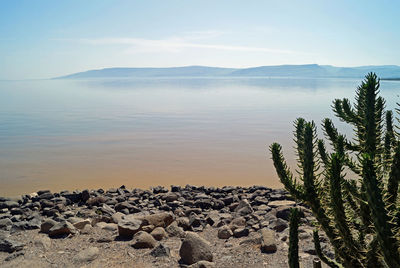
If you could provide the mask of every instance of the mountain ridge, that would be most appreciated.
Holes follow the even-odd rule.
[[[118,67],[90,70],[53,78],[54,79],[74,79],[97,78],[107,78],[152,77],[205,77],[209,76],[214,77],[220,76],[233,77],[253,76],[260,77],[299,77],[322,78],[363,78],[367,72],[374,72],[383,79],[391,79],[400,77],[400,66],[394,65],[378,65],[347,67],[338,67],[330,65],[309,64],[295,65],[285,64],[287,65],[260,66],[247,68],[230,68],[202,66],[162,67]]]

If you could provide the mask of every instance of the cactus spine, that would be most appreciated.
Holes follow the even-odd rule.
[[[333,104],[333,110],[340,120],[351,125],[354,130],[354,138],[350,140],[340,133],[329,118],[324,120],[322,126],[330,147],[326,149],[324,140],[317,138],[315,124],[300,118],[295,121],[295,139],[297,151],[299,178],[295,178],[284,160],[281,146],[274,142],[270,147],[275,168],[281,181],[293,197],[309,206],[318,222],[320,228],[324,231],[335,251],[335,261],[323,256],[319,243],[318,233],[313,233],[317,253],[322,261],[331,267],[400,267],[399,241],[400,233],[400,208],[398,195],[400,176],[400,145],[398,129],[393,123],[393,113],[389,111],[385,112],[385,101],[379,94],[380,82],[375,73],[369,73],[356,90],[355,102],[353,106],[348,99],[336,99]]]

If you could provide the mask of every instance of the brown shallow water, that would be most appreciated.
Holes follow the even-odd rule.
[[[329,106],[335,97],[346,97],[353,98],[354,90],[360,80],[327,79],[249,78],[164,78],[160,79],[113,79],[74,81],[57,80],[0,82],[0,195],[10,196],[45,189],[56,191],[89,188],[105,188],[121,186],[146,188],[156,185],[186,184],[218,186],[227,185],[251,185],[255,184],[281,187],[271,163],[268,147],[275,140],[284,145],[286,156],[292,166],[294,162],[292,136],[292,122],[299,116],[315,120],[318,125],[322,118],[333,116]],[[383,82],[381,88],[390,109],[398,102],[398,82]],[[340,128],[348,133],[348,129],[339,123]]]

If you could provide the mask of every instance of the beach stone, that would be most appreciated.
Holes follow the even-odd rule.
[[[181,245],[179,252],[182,262],[186,264],[190,265],[202,260],[209,261],[213,261],[213,256],[210,244],[204,239],[195,233],[191,232],[187,232],[186,236]]]
[[[185,237],[186,233],[185,232],[182,228],[178,226],[176,221],[175,221],[169,225],[165,229],[169,236],[174,237],[178,237],[182,238]]]
[[[96,259],[99,255],[100,252],[98,248],[96,247],[90,247],[86,249],[81,251],[76,255],[73,258],[73,262],[78,263],[87,263],[91,262]]]
[[[6,208],[10,210],[10,209],[15,208],[19,208],[20,206],[18,202],[10,200],[6,200],[8,201],[0,202],[0,207],[1,209]]]
[[[51,228],[57,224],[57,222],[53,220],[48,218],[49,219],[47,219],[41,224],[40,228],[40,232],[45,233],[47,234]]]
[[[218,238],[223,239],[229,239],[233,234],[233,233],[230,228],[231,227],[226,226],[226,225],[223,226],[218,229]]]
[[[107,231],[111,231],[111,232],[119,230],[118,229],[118,225],[114,223],[98,222],[95,226]]]
[[[292,207],[286,206],[281,206],[276,208],[276,217],[279,218],[283,219],[283,220],[287,221],[289,220],[290,212],[290,208]]]
[[[160,227],[156,227],[150,234],[158,241],[162,240],[162,239],[167,237],[168,236],[167,233],[164,228]]]
[[[125,218],[121,220],[118,224],[118,231],[120,236],[125,237],[131,237],[139,231],[140,231],[142,226],[143,226],[143,221],[139,219],[132,217],[125,217]]]
[[[174,220],[174,218],[172,214],[165,212],[161,212],[163,213],[160,213],[149,215],[143,217],[143,220],[146,224],[143,225],[153,225],[156,227],[164,227],[164,228],[171,224]]]
[[[246,226],[246,219],[243,217],[240,217],[233,219],[230,224],[230,226],[231,230],[235,230],[237,228]]]
[[[86,190],[83,190],[81,194],[81,198],[83,202],[86,202],[90,199],[90,195],[89,190],[85,189]]]
[[[0,229],[4,229],[3,230],[7,229],[12,226],[13,222],[8,218],[3,218],[5,219],[0,219]]]
[[[297,203],[295,201],[287,200],[274,200],[276,201],[272,201],[268,203],[268,206],[272,208],[276,208],[282,206],[293,206]]]
[[[261,245],[261,251],[264,253],[273,253],[277,251],[277,244],[274,231],[266,228],[260,230],[262,238]]]
[[[8,238],[0,237],[0,252],[2,252],[13,253],[13,252],[22,250],[25,245],[25,244],[18,242]]]
[[[162,244],[159,244],[158,246],[153,249],[150,253],[153,257],[169,257],[171,256],[170,252],[170,248]]]
[[[239,238],[243,237],[248,236],[249,232],[249,229],[245,227],[238,227],[240,228],[236,228],[233,232],[234,237]]]
[[[51,227],[48,233],[50,237],[64,236],[65,235],[74,234],[76,233],[76,229],[75,228],[70,222],[66,221],[62,221]]]
[[[249,202],[245,199],[246,200],[240,200],[238,205],[235,209],[235,212],[242,216],[249,215],[247,214],[252,214],[254,212]]]
[[[287,228],[288,228],[288,223],[282,219],[280,218],[277,219],[272,221],[269,226],[270,228],[278,232],[281,232]]]
[[[91,223],[90,219],[81,219],[73,223],[73,226],[78,229],[82,229],[86,226],[84,225],[91,225]]]
[[[117,212],[113,214],[112,217],[113,222],[117,224],[120,222],[125,215],[126,214],[124,214],[120,212]]]
[[[137,249],[142,248],[153,248],[156,246],[157,242],[152,235],[148,234],[148,233],[143,231],[139,231],[139,232],[135,234],[133,239],[134,241],[132,245],[131,245],[132,247]]]

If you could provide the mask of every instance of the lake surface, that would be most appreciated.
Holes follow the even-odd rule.
[[[352,100],[360,79],[238,78],[142,78],[133,79],[0,81],[0,195],[8,196],[36,191],[40,189],[63,190],[107,188],[121,186],[146,188],[157,185],[184,185],[188,184],[221,186],[226,185],[264,185],[272,187],[281,187],[273,167],[268,147],[274,141],[281,143],[289,163],[294,166],[292,133],[294,120],[300,116],[316,122],[319,127],[322,118],[334,116],[330,106],[334,98],[348,97]],[[381,81],[381,93],[386,98],[388,108],[394,109],[396,102],[400,102],[400,81]],[[349,128],[337,121],[339,129],[349,132]]]

